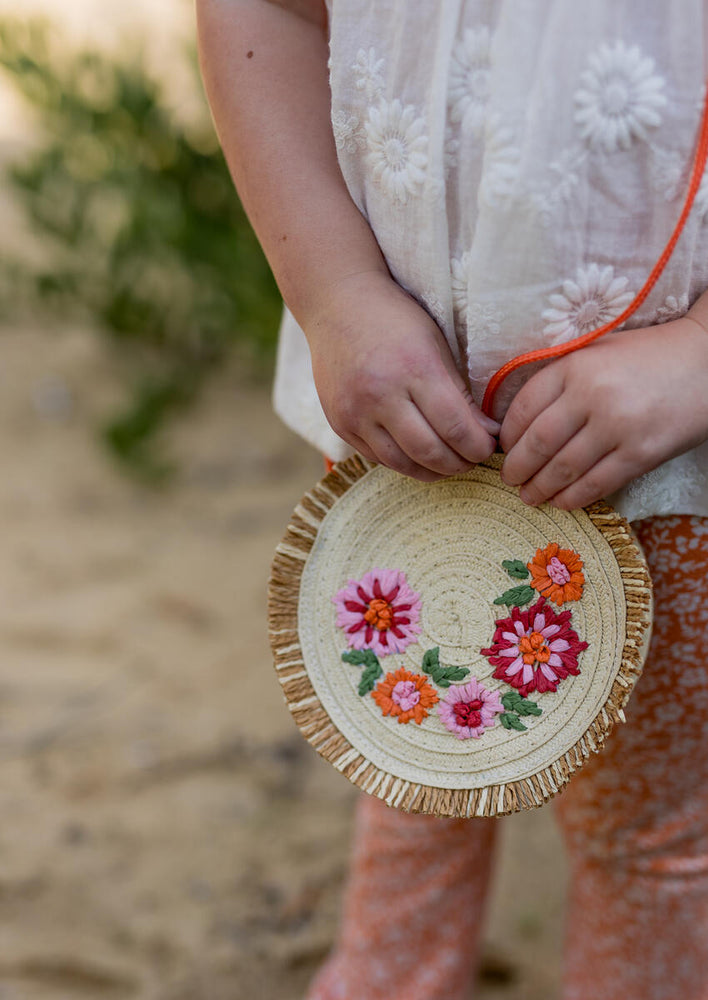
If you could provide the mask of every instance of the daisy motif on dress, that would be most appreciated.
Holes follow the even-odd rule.
[[[651,324],[657,325],[669,322],[682,317],[689,309],[688,294],[684,293],[678,297],[674,295],[668,295],[664,301],[664,304],[657,310]]]
[[[363,92],[368,103],[381,96],[384,84],[382,73],[384,65],[384,59],[378,59],[374,48],[369,48],[368,51],[362,48],[358,52],[352,68],[356,78],[356,88]]]
[[[562,292],[549,296],[550,308],[543,311],[542,318],[548,322],[543,331],[552,343],[561,343],[603,326],[622,313],[634,298],[632,292],[627,291],[628,279],[624,277],[614,277],[614,269],[610,264],[602,268],[595,262],[586,267],[578,267],[575,281],[568,279],[562,283]]]
[[[354,152],[365,145],[365,139],[357,116],[348,114],[345,110],[338,110],[332,116],[332,129],[337,147],[340,151],[349,152]]]
[[[467,334],[468,344],[474,341],[489,340],[498,337],[501,330],[502,314],[493,302],[468,302],[467,313]]]
[[[661,122],[659,110],[668,103],[663,92],[665,84],[662,77],[654,73],[654,61],[641,53],[637,46],[628,47],[620,40],[612,44],[604,44],[588,58],[588,68],[580,75],[581,86],[575,93],[575,120],[580,129],[581,136],[593,149],[603,149],[609,153],[622,149],[629,149],[634,139],[647,140],[647,128],[656,128]]]
[[[370,108],[365,126],[368,149],[367,159],[375,182],[381,187],[384,193],[396,201],[405,204],[409,196],[419,191],[425,180],[425,172],[428,162],[428,137],[424,134],[425,124],[423,118],[417,116],[415,108],[409,105],[405,107],[396,99]]]
[[[487,125],[483,172],[479,187],[478,201],[493,208],[501,208],[508,204],[518,184],[520,165],[520,152],[514,141],[513,130],[503,125],[499,116],[492,116]]]
[[[474,132],[479,132],[483,127],[489,92],[490,62],[489,64],[490,32],[486,26],[476,29],[466,29],[462,38],[457,41],[452,52],[448,96],[448,103],[451,121],[463,121],[469,124]]]
[[[557,158],[549,164],[549,169],[552,175],[539,191],[534,194],[532,198],[542,224],[547,227],[553,224],[556,211],[564,203],[570,203],[574,197],[579,183],[579,170],[587,156],[587,152],[581,148],[571,147],[561,151]]]
[[[684,167],[684,160],[678,151],[665,149],[653,144],[651,148],[651,175],[653,188],[666,201],[672,201],[677,195],[681,184]]]

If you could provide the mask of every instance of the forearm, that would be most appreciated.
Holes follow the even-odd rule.
[[[328,48],[323,17],[317,17],[319,5],[313,0],[292,0],[276,4],[261,0],[197,0],[200,59],[204,82],[219,138],[239,195],[269,261],[286,303],[303,325],[317,311],[319,298],[345,278],[366,271],[388,271],[371,229],[351,199],[338,166],[330,119],[330,96],[327,71]]]

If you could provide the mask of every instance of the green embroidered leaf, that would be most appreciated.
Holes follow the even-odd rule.
[[[505,692],[501,699],[503,705],[509,712],[514,713],[520,716],[527,716],[529,715],[538,716],[542,714],[542,710],[536,703],[525,698],[516,690]]]
[[[446,667],[440,664],[439,659],[439,646],[425,652],[422,663],[422,668],[425,673],[429,674],[434,682],[441,687],[449,687],[452,682],[462,680],[470,673],[468,668],[450,666]]]
[[[432,674],[433,670],[440,668],[439,655],[439,646],[426,651],[423,657],[422,668],[425,673]]]
[[[526,565],[519,560],[504,560],[501,565],[513,579],[525,580],[529,575],[529,571]]]
[[[367,649],[361,650],[348,650],[343,653],[341,658],[345,662],[355,665],[372,666],[379,663],[378,659],[372,650]]]
[[[358,692],[360,696],[364,696],[373,690],[379,677],[382,675],[383,671],[377,659],[376,662],[368,665],[363,672],[358,687]]]
[[[499,717],[503,727],[508,730],[512,729],[520,731],[527,731],[527,727],[522,723],[518,715],[506,712],[501,714]]]
[[[537,716],[541,715],[543,710],[534,702],[523,698],[521,704],[517,710],[518,714],[522,716],[529,716],[527,715]]]
[[[533,588],[527,585],[519,585],[508,590],[499,597],[495,599],[493,603],[497,605],[516,606],[522,606],[529,603],[535,597],[535,592]]]
[[[432,673],[432,678],[435,683],[442,687],[448,688],[452,682],[463,680],[469,673],[469,669],[460,667],[441,667],[439,670]]]
[[[358,691],[359,695],[363,696],[372,691],[375,686],[377,680],[383,673],[378,659],[372,650],[368,649],[361,650],[348,650],[343,653],[341,658],[345,662],[355,665],[365,667],[358,686]]]

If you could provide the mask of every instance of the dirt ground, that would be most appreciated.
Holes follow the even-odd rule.
[[[0,812],[0,1000],[298,1000],[333,939],[346,864],[355,789],[303,742],[283,702],[267,648],[264,598],[270,558],[295,502],[321,472],[320,458],[272,417],[266,388],[243,387],[236,371],[225,371],[201,404],[170,433],[169,447],[181,460],[181,475],[169,492],[149,492],[119,475],[92,436],[92,427],[116,394],[114,362],[101,341],[87,330],[0,330],[0,450],[5,474],[0,481],[0,515],[4,537],[0,565]],[[548,810],[500,820],[504,842],[494,890],[477,998],[481,1000],[552,1000],[557,988],[564,874],[560,843]]]

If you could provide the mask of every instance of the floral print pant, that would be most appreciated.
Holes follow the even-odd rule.
[[[676,516],[648,519],[634,525],[646,553],[655,587],[654,633],[648,662],[627,708],[627,724],[616,729],[604,750],[587,763],[552,804],[568,850],[570,874],[562,1000],[708,1000],[708,519]],[[310,1000],[470,1000],[494,844],[502,819],[451,820],[401,813],[364,794],[358,802],[353,857],[338,945],[307,993]]]

